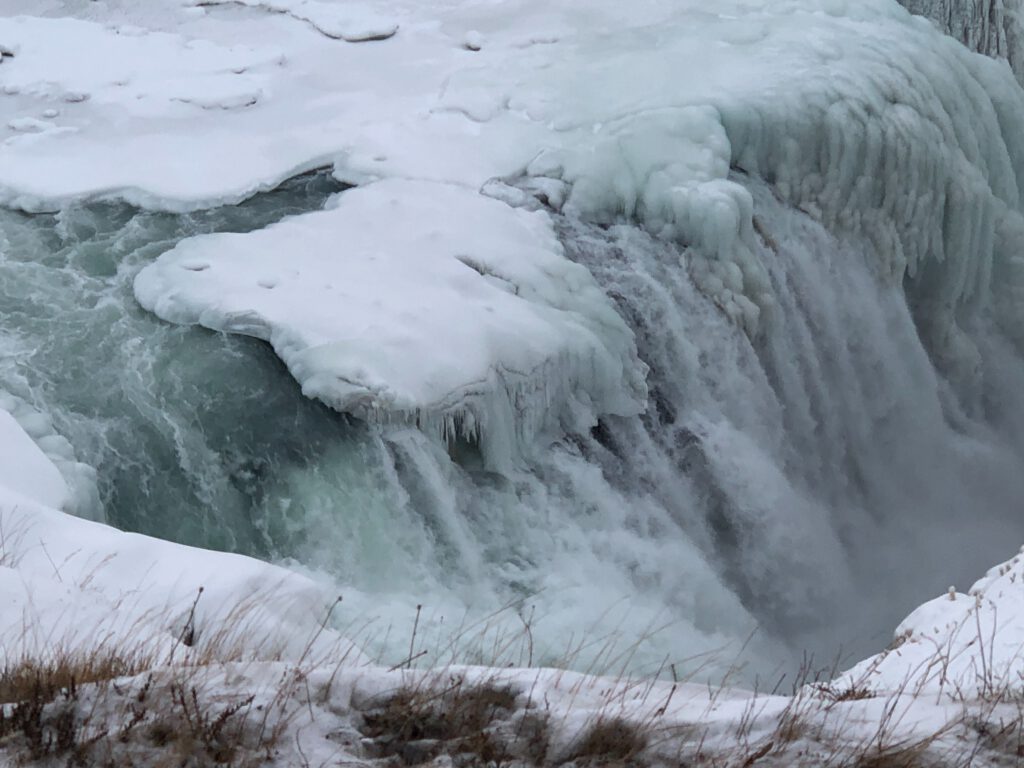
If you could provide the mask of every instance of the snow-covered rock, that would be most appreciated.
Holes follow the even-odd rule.
[[[891,648],[857,665],[845,675],[844,679],[880,692],[904,690],[923,695],[942,696],[955,700],[1018,695],[1024,668],[1024,553],[993,568],[964,594],[951,586],[947,592],[915,609],[897,628]]]

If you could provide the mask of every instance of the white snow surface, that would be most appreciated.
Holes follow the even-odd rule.
[[[64,507],[68,500],[68,489],[56,467],[48,460],[41,450],[22,430],[11,414],[6,411],[0,411],[0,484],[9,490],[55,508]]]
[[[896,629],[894,641],[890,649],[855,666],[843,678],[881,692],[903,690],[954,701],[987,696],[1018,690],[1024,661],[1024,552],[1023,548],[1021,554],[993,568],[964,594],[951,585],[946,594],[918,607]]]
[[[0,486],[49,507],[90,519],[101,519],[102,511],[96,487],[96,473],[93,468],[76,461],[73,448],[66,438],[57,433],[50,418],[19,399],[0,390]]]

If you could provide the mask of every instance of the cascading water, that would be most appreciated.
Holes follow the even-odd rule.
[[[314,174],[238,206],[185,216],[141,212],[118,204],[89,205],[47,217],[0,213],[0,293],[4,300],[0,386],[49,414],[83,460],[97,468],[104,514],[112,524],[169,539],[284,561],[337,583],[346,598],[338,617],[389,659],[403,656],[418,603],[424,606],[422,633],[441,639],[493,614],[491,650],[528,624],[534,663],[569,655],[584,667],[615,644],[636,669],[722,650],[710,669],[728,666],[755,627],[751,670],[760,673],[806,649],[827,660],[841,649],[856,656],[877,649],[900,616],[948,582],[964,583],[1019,543],[1016,502],[1024,493],[1024,361],[980,313],[960,320],[982,354],[984,393],[958,393],[937,371],[921,344],[901,286],[885,281],[867,244],[834,238],[806,214],[783,206],[759,181],[744,181],[755,195],[761,259],[770,278],[774,305],[752,339],[693,285],[686,250],[626,225],[599,227],[563,217],[557,221],[568,255],[591,271],[636,334],[652,394],[646,415],[606,418],[588,434],[567,435],[503,477],[486,470],[466,443],[446,448],[438,437],[410,428],[371,428],[305,398],[268,348],[254,341],[162,324],[136,306],[130,291],[134,273],[184,236],[213,231],[249,231],[287,214],[317,208],[338,186]]]

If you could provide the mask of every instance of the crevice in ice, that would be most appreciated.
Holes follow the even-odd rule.
[[[185,214],[242,204],[259,195],[273,192],[290,181],[333,169],[336,155],[332,154],[315,158],[227,195],[210,198],[178,197],[157,194],[144,187],[119,187],[91,190],[86,193],[71,195],[66,197],[36,196],[26,192],[0,186],[0,206],[22,211],[31,214],[54,213],[63,209],[85,205],[123,202],[134,207],[150,211],[159,211],[174,214]],[[351,186],[342,182],[343,188]]]
[[[283,14],[306,24],[325,37],[351,43],[374,42],[387,40],[397,34],[398,24],[391,20],[382,18],[367,9],[349,3],[333,5],[315,0],[201,0],[195,3],[195,7],[213,7],[231,5],[260,8],[272,13]]]
[[[519,295],[519,288],[514,281],[500,274],[480,261],[475,259],[468,255],[456,255],[455,258],[481,276],[494,281],[514,295]]]
[[[195,106],[205,110],[232,110],[249,108],[259,103],[261,97],[259,93],[245,93],[226,98],[180,97],[173,97],[171,101]]]

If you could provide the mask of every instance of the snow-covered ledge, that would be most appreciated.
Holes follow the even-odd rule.
[[[0,665],[23,658],[106,649],[131,649],[159,661],[186,644],[200,651],[208,643],[246,659],[297,658],[306,652],[324,653],[349,646],[330,628],[319,631],[327,616],[332,597],[320,586],[296,573],[241,556],[198,549],[119,530],[59,511],[68,501],[68,488],[57,467],[0,402],[0,595]],[[316,649],[306,646],[316,634]]]
[[[186,240],[138,275],[134,289],[140,304],[165,320],[254,336],[269,341],[308,395],[371,422],[410,422],[447,440],[477,440],[490,466],[505,467],[543,435],[552,441],[564,432],[590,428],[601,414],[635,415],[646,405],[645,366],[638,360],[633,335],[585,268],[566,259],[547,215],[512,207],[461,186],[392,179],[339,193],[322,212],[295,217],[255,233],[214,235]]]

